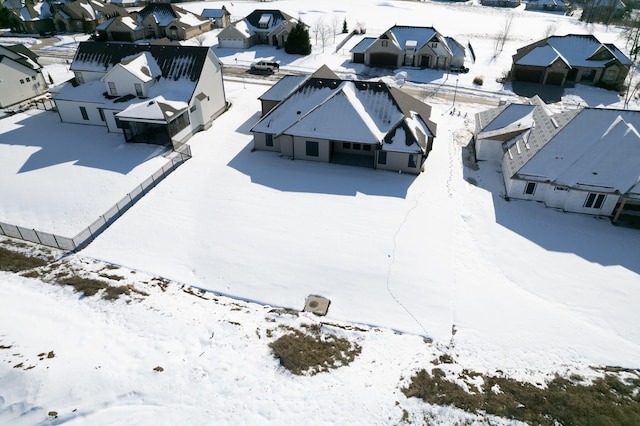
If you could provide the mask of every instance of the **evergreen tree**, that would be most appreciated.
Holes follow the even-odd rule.
[[[348,30],[346,18],[345,18],[343,22],[342,33],[348,33]]]
[[[292,30],[287,39],[285,43],[285,52],[292,54],[296,54],[307,55],[311,53],[311,46],[309,34],[308,30],[300,20]]]

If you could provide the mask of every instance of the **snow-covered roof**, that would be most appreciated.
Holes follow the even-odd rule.
[[[365,53],[368,48],[377,40],[377,38],[371,37],[365,37],[353,47],[350,51],[352,53]]]
[[[417,144],[414,128],[418,127],[425,136],[434,136],[426,124],[427,116],[422,120],[419,114],[410,112],[404,114],[400,104],[410,104],[396,101],[401,96],[394,93],[382,82],[372,82],[317,78],[312,75],[293,92],[258,122],[250,131],[277,135],[284,134],[380,145],[386,140],[385,149],[406,152],[420,152],[424,147]],[[398,132],[397,128],[404,122],[409,139],[405,138],[403,144],[395,144],[392,135]],[[287,82],[280,90],[284,91],[291,86]],[[422,114],[430,112],[429,108],[425,105]],[[401,139],[398,134],[396,141]]]
[[[134,75],[140,80],[145,82],[150,81],[162,75],[160,68],[158,66],[156,61],[149,51],[145,51],[131,57],[123,58],[119,65]]]
[[[148,17],[151,16],[159,26],[164,27],[170,25],[173,21],[177,20],[182,24],[191,27],[205,24],[209,22],[208,19],[179,7],[174,4],[166,3],[152,3],[147,6],[138,12],[138,21],[141,22]]]
[[[294,75],[286,75],[282,78],[268,90],[264,94],[260,96],[259,100],[277,101],[281,101],[288,95],[296,89],[302,82],[306,80],[306,76]]]
[[[610,192],[617,191],[625,193],[638,183],[640,158],[640,111],[618,110],[595,108],[584,108],[526,163],[518,172],[518,176],[522,178],[534,176],[557,185],[588,190],[598,190],[602,192]]]
[[[518,127],[529,128],[534,125],[533,112],[537,106],[528,104],[509,104],[499,115],[485,126],[480,132],[485,133],[503,129],[514,126]]]
[[[405,47],[408,41],[413,41],[421,48],[438,33],[433,27],[425,27],[403,26],[396,25],[389,30],[401,48]]]
[[[594,35],[577,35],[576,34],[563,36],[553,36],[548,38],[545,44],[534,48],[516,60],[516,64],[524,65],[547,66],[559,58],[570,66],[587,67],[603,67],[615,59],[626,65],[631,65],[631,60],[612,44],[601,44]]]
[[[215,19],[216,18],[221,18],[226,14],[224,13],[228,14],[227,10],[222,8],[218,9],[204,8],[200,15],[202,16],[202,17]]]
[[[172,121],[188,108],[188,104],[185,102],[167,101],[163,96],[157,96],[152,99],[132,104],[122,111],[116,114],[118,118],[125,121],[129,121],[133,120],[138,121],[154,122],[167,123]]]

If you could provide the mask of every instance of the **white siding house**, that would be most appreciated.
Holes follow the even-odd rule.
[[[501,165],[507,198],[539,201],[549,207],[571,212],[611,217],[615,223],[621,215],[640,215],[640,198],[636,192],[639,186],[640,174],[640,111],[620,110],[596,108],[580,108],[551,114],[539,99],[525,105],[511,104],[480,113],[476,117],[478,127],[474,136],[477,160],[498,160]]]
[[[122,132],[128,141],[173,145],[184,143],[192,134],[209,127],[214,119],[226,109],[226,99],[223,85],[221,64],[210,48],[172,45],[144,45],[90,42],[80,44],[71,67],[77,77],[75,81],[62,87],[54,97],[61,120],[65,122],[103,126],[110,132]],[[80,74],[82,81],[77,81]]]
[[[3,108],[29,99],[43,94],[47,92],[47,85],[42,74],[42,68],[37,62],[37,56],[22,45],[14,46],[0,46],[0,107]]]

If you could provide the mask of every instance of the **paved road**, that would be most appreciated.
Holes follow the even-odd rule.
[[[500,98],[506,96],[499,96],[489,92],[471,88],[456,88],[455,85],[428,83],[420,85],[412,86],[405,85],[400,89],[411,95],[428,103],[430,98],[453,103],[454,97],[456,103],[465,104],[478,104],[492,106],[498,105]],[[304,75],[303,73],[299,73],[284,71],[279,73],[257,72],[251,72],[249,69],[240,67],[224,66],[223,71],[225,77],[241,78],[248,83],[254,82],[267,83],[276,83],[283,75],[290,74],[295,74]],[[515,95],[511,100],[519,99]]]

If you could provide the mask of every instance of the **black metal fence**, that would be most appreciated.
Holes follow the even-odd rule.
[[[168,162],[160,169],[154,173],[137,186],[86,228],[73,237],[66,237],[54,234],[0,222],[0,235],[3,235],[65,250],[72,251],[81,249],[92,241],[154,187],[179,166],[191,158],[191,151],[188,145],[184,144],[167,154]]]

